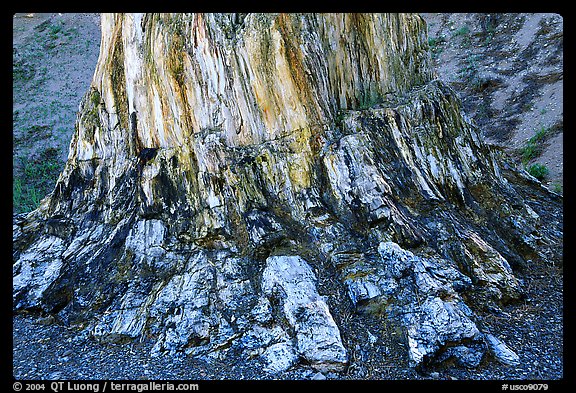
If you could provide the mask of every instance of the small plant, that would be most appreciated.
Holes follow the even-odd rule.
[[[460,76],[473,91],[482,91],[488,85],[489,81],[481,77],[479,73],[478,63],[477,62],[478,60],[476,55],[468,55],[465,66],[459,71]]]
[[[435,58],[442,52],[443,48],[441,44],[446,42],[445,37],[443,36],[439,36],[435,38],[430,37],[428,40],[429,47],[433,58]]]
[[[346,113],[344,110],[340,109],[339,109],[336,115],[334,120],[336,125],[340,127],[341,127]]]
[[[486,32],[486,36],[484,42],[486,44],[490,43],[493,39],[496,31],[495,26],[494,26],[490,24],[490,25],[487,26]]]
[[[464,36],[470,33],[470,28],[469,27],[465,25],[458,29],[453,33],[453,37]]]
[[[538,131],[529,139],[527,141],[525,145],[520,152],[522,159],[522,163],[525,165],[531,160],[535,158],[540,155],[542,148],[540,143],[544,140],[548,133],[548,128],[543,127]]]
[[[370,108],[376,105],[381,102],[381,98],[377,95],[373,95],[366,93],[360,101],[358,108],[360,110],[365,110]]]
[[[548,131],[549,130],[544,127],[543,127],[538,131],[537,131],[535,135],[528,141],[530,141],[534,143],[540,141],[544,139],[548,132]]]
[[[13,81],[16,82],[18,81],[23,82],[30,80],[35,74],[35,70],[32,64],[26,60],[23,54],[19,52],[16,48],[13,48]]]
[[[471,43],[471,39],[469,34],[470,32],[470,28],[466,25],[458,29],[453,33],[452,37],[461,37],[463,47],[469,47]]]
[[[48,193],[52,191],[61,170],[62,165],[58,159],[58,151],[53,148],[48,148],[35,159],[27,160],[22,162],[22,173],[18,174],[14,173],[13,184],[13,204],[14,212],[19,213],[28,212],[37,208],[40,202]]]
[[[556,182],[552,184],[552,189],[554,192],[558,194],[562,194],[563,190],[563,186],[562,183]]]
[[[539,153],[539,149],[536,145],[529,143],[527,143],[521,150],[522,163],[525,165],[531,160],[537,157]]]
[[[23,179],[19,178],[15,178],[13,184],[13,201],[14,211],[18,213],[23,213],[31,211],[35,209],[39,204],[44,194],[40,191],[32,184],[23,184]]]
[[[548,168],[544,165],[539,163],[537,163],[530,165],[527,169],[528,173],[539,180],[543,180],[548,174],[549,172]]]
[[[480,17],[482,30],[485,37],[484,43],[487,44],[491,42],[494,37],[496,33],[496,28],[498,24],[498,15],[494,14],[485,14]]]
[[[60,24],[54,24],[49,27],[49,32],[50,38],[55,39],[62,30],[62,25]]]

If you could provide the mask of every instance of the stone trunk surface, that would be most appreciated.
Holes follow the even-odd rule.
[[[344,308],[398,322],[404,331],[409,362],[417,368],[453,359],[463,367],[475,367],[488,355],[508,365],[519,361],[515,352],[482,326],[482,313],[522,298],[522,283],[514,274],[530,261],[560,260],[562,239],[561,198],[547,191],[536,180],[511,168],[501,152],[481,141],[478,131],[462,111],[458,94],[433,76],[424,21],[416,14],[103,14],[100,56],[90,89],[81,103],[67,164],[52,193],[31,214],[14,216],[13,310],[54,314],[63,324],[83,325],[101,341],[154,340],[154,355],[183,353],[192,356],[220,358],[230,351],[247,359],[262,358],[272,374],[303,363],[322,371],[343,371],[350,362],[348,343],[355,338],[341,312]]]

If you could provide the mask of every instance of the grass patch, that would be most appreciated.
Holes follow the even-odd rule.
[[[25,213],[36,209],[43,198],[52,191],[62,168],[62,164],[58,159],[58,151],[53,148],[47,148],[38,158],[30,160],[21,159],[21,164],[22,170],[20,174],[14,175],[13,182],[13,209],[14,213]]]
[[[530,160],[537,158],[541,154],[543,149],[542,144],[545,139],[549,133],[549,129],[543,127],[535,133],[531,138],[527,140],[526,144],[521,148],[520,153],[523,165],[526,165]]]
[[[432,37],[429,38],[428,41],[429,48],[433,59],[437,57],[442,52],[444,48],[441,44],[445,43],[446,41],[444,36],[439,36],[434,38]]]
[[[554,182],[552,185],[552,190],[557,193],[560,194],[564,193],[563,192],[563,184],[559,182]]]
[[[541,181],[547,176],[549,172],[548,168],[544,165],[539,163],[535,163],[527,167],[527,169],[528,173],[536,178]]]
[[[470,46],[471,44],[470,28],[469,27],[465,25],[455,31],[452,35],[453,38],[457,38],[460,37],[462,46],[466,48]]]

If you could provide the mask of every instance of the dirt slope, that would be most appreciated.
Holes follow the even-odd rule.
[[[98,59],[100,40],[100,14],[15,14],[13,18],[13,139],[14,213],[32,210],[47,193],[51,192],[68,156],[68,147],[73,133],[76,114],[80,100],[88,89]]]
[[[479,126],[487,139],[506,148],[510,153],[516,156],[519,166],[527,166],[539,162],[548,168],[549,174],[542,181],[552,190],[561,193],[563,180],[563,17],[557,14],[489,14],[467,13],[431,13],[422,15],[428,23],[430,45],[439,78],[451,83],[461,96],[466,110]],[[526,147],[528,140],[537,136],[531,153]]]

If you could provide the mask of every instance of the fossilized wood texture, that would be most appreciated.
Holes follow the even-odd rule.
[[[414,366],[452,359],[467,367],[477,366],[488,352],[506,364],[519,361],[514,352],[482,326],[479,314],[522,296],[522,286],[511,268],[555,258],[562,241],[561,218],[549,212],[561,211],[561,200],[527,176],[509,169],[499,152],[481,142],[476,129],[463,114],[457,94],[431,74],[424,21],[417,15],[289,14],[102,15],[102,46],[92,85],[81,104],[68,161],[53,192],[35,212],[14,219],[14,309],[56,313],[65,324],[84,324],[100,340],[113,342],[152,337],[155,354],[183,351],[194,356],[215,356],[230,350],[265,359],[271,372],[283,370],[303,360],[319,370],[344,370],[349,358],[342,339],[346,321],[335,314],[339,303],[350,303],[357,311],[394,319],[404,326],[409,358]]]

